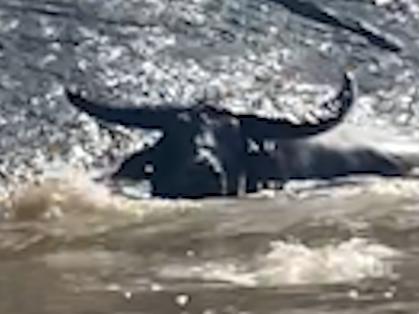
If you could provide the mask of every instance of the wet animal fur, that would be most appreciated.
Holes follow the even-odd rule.
[[[262,171],[258,171],[258,162],[267,157],[270,162],[274,160],[262,151],[256,156],[249,151],[249,142],[253,141],[261,143],[267,140],[293,140],[309,137],[330,130],[341,122],[353,104],[355,96],[353,79],[349,74],[345,74],[341,88],[336,97],[324,103],[322,107],[334,113],[331,117],[321,118],[315,123],[307,122],[297,125],[283,119],[273,119],[263,118],[252,115],[236,115],[228,111],[203,104],[188,108],[168,106],[134,108],[130,107],[112,107],[88,100],[76,92],[67,89],[66,94],[69,101],[81,110],[101,120],[130,127],[163,130],[163,136],[154,146],[133,154],[123,162],[113,177],[117,179],[150,180],[153,190],[153,195],[164,197],[189,197],[193,198],[217,195],[237,195],[243,192],[253,190],[254,182],[265,179],[264,170],[266,165],[259,165]],[[147,165],[152,165],[153,171],[147,171]],[[292,155],[285,157],[291,159]],[[285,177],[281,175],[281,180]]]

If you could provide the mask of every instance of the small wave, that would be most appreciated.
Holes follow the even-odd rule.
[[[111,188],[102,183],[95,182],[88,174],[81,170],[72,169],[63,172],[57,175],[39,178],[30,183],[24,184],[13,189],[13,191],[2,197],[0,201],[0,206],[6,209],[6,217],[17,220],[53,219],[62,217],[67,214],[84,213],[103,211],[108,212],[120,212],[142,216],[151,211],[158,212],[159,209],[174,209],[181,210],[189,208],[196,208],[200,206],[199,202],[184,200],[169,201],[160,199],[146,200],[134,200],[112,192]]]
[[[329,245],[318,248],[312,248],[302,244],[289,243],[281,241],[271,243],[271,249],[267,254],[257,258],[248,264],[228,261],[221,262],[217,261],[209,261],[202,264],[188,267],[182,266],[170,267],[162,270],[161,275],[170,277],[182,275],[183,277],[202,279],[208,281],[219,281],[247,287],[274,287],[284,285],[317,284],[328,284],[354,282],[368,278],[387,278],[395,276],[393,260],[402,253],[390,247],[380,244],[374,243],[362,238],[353,238],[336,245]]]
[[[401,253],[385,245],[374,243],[362,238],[353,238],[336,245],[329,245],[319,248],[311,248],[301,244],[292,244],[281,241],[273,242],[271,251],[258,262],[259,268],[255,273],[254,277],[255,283],[270,284],[276,284],[280,283],[293,284],[334,283],[357,281],[367,278],[380,278],[394,275],[391,260]]]

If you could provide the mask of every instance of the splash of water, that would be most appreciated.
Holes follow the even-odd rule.
[[[400,252],[388,246],[372,242],[365,239],[355,237],[335,245],[327,245],[322,247],[312,248],[300,243],[292,243],[281,241],[272,242],[271,249],[267,254],[260,256],[249,262],[215,261],[208,261],[198,265],[169,267],[162,270],[161,275],[168,277],[181,275],[187,278],[196,278],[208,281],[219,281],[246,287],[275,287],[285,285],[329,284],[353,282],[368,278],[389,278],[395,276],[393,260],[400,256]]]
[[[153,200],[133,200],[113,192],[111,188],[102,183],[95,182],[87,173],[81,170],[70,169],[51,176],[41,177],[34,181],[18,187],[8,194],[2,197],[1,206],[5,208],[10,218],[18,220],[51,219],[59,218],[67,214],[72,214],[94,212],[122,212],[142,216],[151,211],[156,211],[167,208],[183,209],[199,207],[199,203],[185,200],[173,201],[161,200],[157,199]]]

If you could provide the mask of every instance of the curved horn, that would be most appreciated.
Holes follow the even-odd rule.
[[[188,113],[188,108],[170,107],[165,107],[161,106],[155,107],[114,107],[96,103],[83,97],[80,93],[74,92],[67,89],[65,91],[67,99],[76,107],[92,116],[104,121],[119,124],[130,127],[136,127],[150,129],[164,129],[162,130],[173,128],[179,121],[181,116]]]
[[[258,139],[287,139],[311,136],[328,130],[334,127],[340,123],[346,115],[354,102],[355,94],[354,80],[352,75],[349,73],[344,73],[342,86],[336,97],[324,103],[322,106],[332,111],[336,111],[338,113],[332,117],[320,119],[317,123],[310,122],[306,122],[300,125],[291,122],[285,119],[273,119],[258,117],[251,115],[240,115],[239,117],[241,122],[243,134],[249,138]]]

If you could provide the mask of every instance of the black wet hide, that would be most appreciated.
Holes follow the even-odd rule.
[[[307,122],[297,125],[283,119],[271,119],[248,115],[239,115],[205,104],[201,104],[191,108],[175,107],[144,107],[138,108],[105,106],[86,99],[76,92],[67,90],[66,94],[69,101],[81,110],[101,120],[133,127],[162,129],[163,137],[153,146],[136,153],[126,159],[114,175],[113,179],[150,180],[155,196],[175,198],[180,197],[197,198],[209,196],[224,195],[234,196],[255,190],[255,183],[264,179],[264,168],[272,161],[269,155],[265,164],[265,156],[265,151],[259,151],[255,157],[249,146],[250,141],[263,142],[268,139],[278,141],[309,137],[332,129],[342,121],[354,102],[355,95],[353,77],[345,73],[341,88],[336,97],[325,102],[322,107],[330,112],[327,118],[319,117],[317,123]],[[281,173],[277,176],[281,180],[289,175],[279,167],[273,167]],[[285,157],[293,159],[292,155]]]

